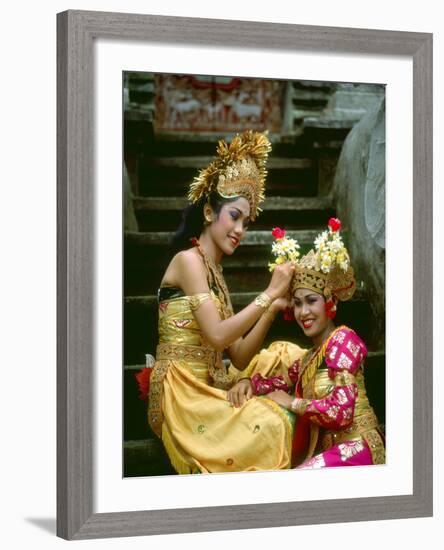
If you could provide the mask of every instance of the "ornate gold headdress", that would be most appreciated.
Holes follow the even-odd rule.
[[[253,221],[261,210],[259,206],[264,199],[265,180],[267,172],[265,166],[271,147],[266,131],[262,133],[249,130],[236,135],[228,146],[224,140],[220,140],[217,147],[217,155],[207,167],[201,170],[198,176],[193,181],[190,187],[188,199],[193,203],[215,191],[224,198],[238,197],[242,196],[248,200],[251,211],[250,216]]]
[[[327,305],[327,310],[336,311],[332,298],[344,301],[351,299],[356,289],[356,283],[353,269],[350,263],[350,259],[339,232],[341,225],[340,219],[330,218],[328,229],[319,235],[315,241],[315,248],[311,250],[296,263],[295,272],[292,284],[293,293],[297,288],[307,288],[324,295]]]

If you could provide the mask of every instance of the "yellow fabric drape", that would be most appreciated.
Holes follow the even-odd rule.
[[[151,386],[150,396],[162,408],[161,437],[172,464],[179,474],[194,473],[270,470],[291,468],[292,423],[284,410],[270,399],[253,397],[240,408],[231,407],[225,390],[215,388],[207,374],[208,364],[197,360],[163,359],[154,365],[153,380],[160,380]],[[187,296],[162,302],[159,317],[159,332],[162,337],[161,343],[199,345],[199,328],[193,317]],[[275,342],[267,349],[261,351],[240,376],[251,376],[259,371],[263,376],[286,375],[288,367],[305,352],[296,345],[286,342]],[[229,367],[234,379],[238,376],[238,370]]]
[[[253,397],[240,408],[231,407],[226,397],[226,391],[217,389],[201,382],[178,363],[171,362],[164,380],[163,408],[164,418],[162,430],[162,438],[173,465],[178,473],[244,471],[283,469],[290,467],[292,431],[290,421],[282,409],[272,401]]]

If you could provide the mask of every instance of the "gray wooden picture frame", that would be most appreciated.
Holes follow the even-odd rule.
[[[58,249],[57,278],[58,308],[57,393],[57,534],[66,539],[76,539],[210,531],[429,516],[433,515],[432,430],[432,141],[432,34],[347,28],[337,28],[268,23],[81,11],[67,11],[57,15],[58,74],[57,113]],[[94,229],[93,110],[93,43],[97,38],[132,39],[155,43],[195,44],[285,50],[391,55],[405,56],[413,60],[413,226],[410,230],[413,238],[413,383],[414,393],[412,422],[413,426],[413,495],[344,499],[109,513],[93,513],[93,395],[94,369],[93,313],[94,297],[93,284],[95,257]]]

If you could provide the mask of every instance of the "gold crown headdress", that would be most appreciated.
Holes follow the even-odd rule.
[[[356,288],[356,283],[353,269],[350,263],[350,259],[339,232],[342,223],[336,218],[330,218],[328,229],[319,235],[315,241],[315,249],[311,250],[296,263],[295,272],[292,284],[293,293],[297,288],[307,288],[324,295],[327,302],[332,302],[332,297],[342,301],[346,301],[352,298]],[[333,303],[330,303],[331,309],[335,309]]]
[[[193,179],[188,195],[189,202],[194,203],[215,191],[224,198],[228,198],[241,196],[247,199],[250,205],[251,212],[250,216],[253,221],[261,210],[259,206],[264,199],[265,180],[267,172],[265,166],[271,147],[266,131],[262,133],[249,130],[236,135],[228,146],[224,140],[220,140],[217,147],[217,155],[207,167],[201,170],[198,176]]]

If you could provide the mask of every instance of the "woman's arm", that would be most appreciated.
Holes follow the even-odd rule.
[[[286,298],[279,298],[271,304],[268,310],[264,312],[248,334],[244,337],[240,338],[229,347],[228,352],[231,360],[237,369],[243,370],[247,367],[254,355],[258,352],[269,329],[278,313],[290,304]]]
[[[357,386],[353,375],[347,372],[338,372],[335,377],[335,385],[332,391],[322,399],[311,399],[295,398],[289,395],[284,391],[276,390],[266,396],[280,405],[313,422],[327,429],[334,430],[338,430],[346,428],[353,422],[355,401],[357,396]]]
[[[273,392],[267,396],[300,415],[325,428],[332,430],[338,430],[346,428],[352,424],[353,420],[355,403],[358,392],[355,375],[367,353],[365,345],[355,332],[347,328],[343,328],[335,333],[326,349],[325,361],[328,367],[328,373],[334,384],[333,389],[324,397],[320,399],[313,399],[295,398],[290,402],[287,395],[282,392]]]
[[[194,311],[194,315],[202,331],[205,340],[218,351],[223,351],[240,338],[253,326],[264,313],[264,309],[253,302],[238,313],[226,320],[222,320],[216,307],[212,300],[206,300]],[[208,285],[205,267],[200,257],[191,249],[177,254],[168,270],[168,283],[180,287],[187,296],[210,292]],[[283,264],[275,269],[270,283],[265,292],[272,301],[286,293],[295,268],[290,264]],[[265,322],[269,328],[269,322],[264,319],[262,329],[265,335]]]
[[[358,391],[355,378],[355,374],[367,355],[367,349],[364,342],[353,330],[346,327],[342,327],[334,332],[328,343],[325,354],[325,362],[328,368],[329,377],[334,381],[334,388],[328,395],[321,399],[313,400],[296,399],[293,403],[292,407],[297,413],[307,417],[312,421],[326,428],[335,430],[347,428],[353,421],[355,403]]]
[[[256,373],[251,379],[251,384],[254,395],[266,395],[276,391],[280,391],[288,393],[296,384],[299,377],[300,361],[298,358],[288,369],[287,375],[288,383],[287,383],[282,375],[264,378],[260,373]],[[292,401],[288,401],[289,406]]]
[[[254,395],[265,395],[276,390],[282,390],[289,393],[293,387],[297,382],[299,375],[300,360],[298,359],[288,367],[288,361],[289,357],[284,353],[281,358],[280,351],[277,356],[273,343],[270,347],[264,350],[256,356],[255,360],[250,363],[248,370],[252,367],[254,371],[264,359],[266,364],[270,358],[270,354],[274,355],[272,370],[279,366],[282,372],[284,363],[288,368],[286,376],[278,375],[265,378],[258,372],[250,378],[242,378],[227,392],[227,398],[233,406],[241,406],[245,400],[249,399]],[[285,343],[281,342],[276,344],[282,344],[286,347]]]
[[[358,391],[355,377],[347,371],[341,371],[336,373],[334,381],[335,385],[333,389],[328,395],[321,399],[315,399],[311,400],[307,399],[297,398],[292,401],[290,408],[299,415],[307,418],[324,428],[331,430],[339,430],[347,428],[352,424],[354,415],[354,409]]]

